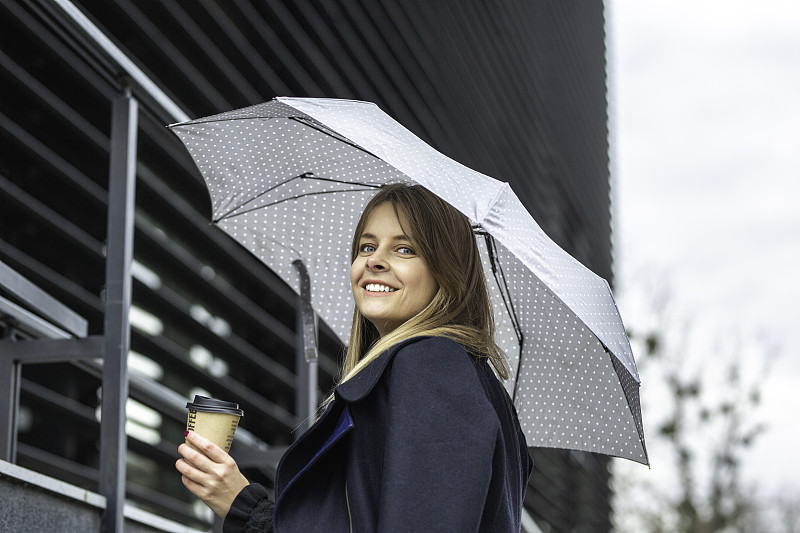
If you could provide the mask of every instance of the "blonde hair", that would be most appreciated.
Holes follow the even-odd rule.
[[[385,203],[392,205],[404,230],[423,259],[439,287],[431,302],[416,315],[381,338],[375,326],[355,308],[349,345],[342,364],[340,384],[350,379],[391,346],[406,339],[417,336],[439,336],[449,338],[457,342],[474,355],[487,357],[501,379],[508,379],[509,371],[505,355],[494,341],[494,320],[481,260],[474,233],[468,218],[446,202],[420,185],[399,184],[385,185],[367,204],[356,227],[351,252],[351,262],[357,258],[359,241],[369,217],[376,207]]]

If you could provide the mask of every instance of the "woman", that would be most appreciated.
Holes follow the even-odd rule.
[[[504,356],[493,340],[494,324],[482,266],[473,232],[467,217],[422,187],[399,184],[383,187],[365,208],[354,235],[350,276],[356,308],[342,376],[318,421],[286,451],[276,472],[274,505],[263,486],[248,483],[227,453],[191,431],[186,439],[206,454],[182,444],[178,452],[197,468],[180,458],[176,464],[185,485],[225,519],[224,532],[329,532],[518,532],[525,489],[532,465],[513,405],[494,373],[507,379],[508,371]]]

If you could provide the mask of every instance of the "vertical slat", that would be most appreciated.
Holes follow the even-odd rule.
[[[20,365],[10,354],[0,354],[0,459],[12,463],[16,461],[16,432],[19,391]]]
[[[103,370],[100,466],[100,492],[106,499],[106,508],[100,529],[105,533],[123,532],[123,510],[126,480],[125,463],[127,443],[125,428],[126,415],[125,408],[128,395],[128,378],[127,359],[130,343],[129,313],[131,301],[131,278],[130,271],[133,253],[136,151],[138,112],[138,103],[132,97],[128,88],[112,102],[112,117],[109,174],[109,191],[106,256],[105,315],[104,325],[105,353]]]

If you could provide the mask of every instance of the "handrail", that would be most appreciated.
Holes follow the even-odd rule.
[[[41,313],[61,329],[67,330],[70,334],[84,338],[87,334],[87,320],[77,314],[18,273],[0,260],[0,281],[5,289]]]
[[[190,120],[189,116],[140,69],[131,61],[125,53],[121,50],[69,0],[50,0],[55,4],[59,6],[67,16],[93,40],[118,66],[122,68],[132,81],[143,90],[169,114],[176,123]]]

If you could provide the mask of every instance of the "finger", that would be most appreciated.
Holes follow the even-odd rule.
[[[191,492],[202,499],[206,494],[205,487],[184,475],[180,478],[185,487]]]
[[[200,483],[207,477],[207,473],[199,469],[184,459],[180,459],[176,461],[175,466],[179,473],[183,476],[195,482]]]
[[[182,474],[186,476],[192,477],[196,477],[196,473],[201,472],[195,468],[192,464],[188,463],[185,459],[181,458],[176,461],[175,466],[178,471]]]
[[[193,431],[188,431],[185,436],[186,440],[205,455],[212,461],[216,463],[225,463],[231,456],[218,446],[208,439]]]
[[[198,473],[206,473],[213,470],[215,463],[204,454],[202,450],[198,450],[193,446],[182,442],[178,447],[178,453],[182,456],[187,468],[190,468]]]

